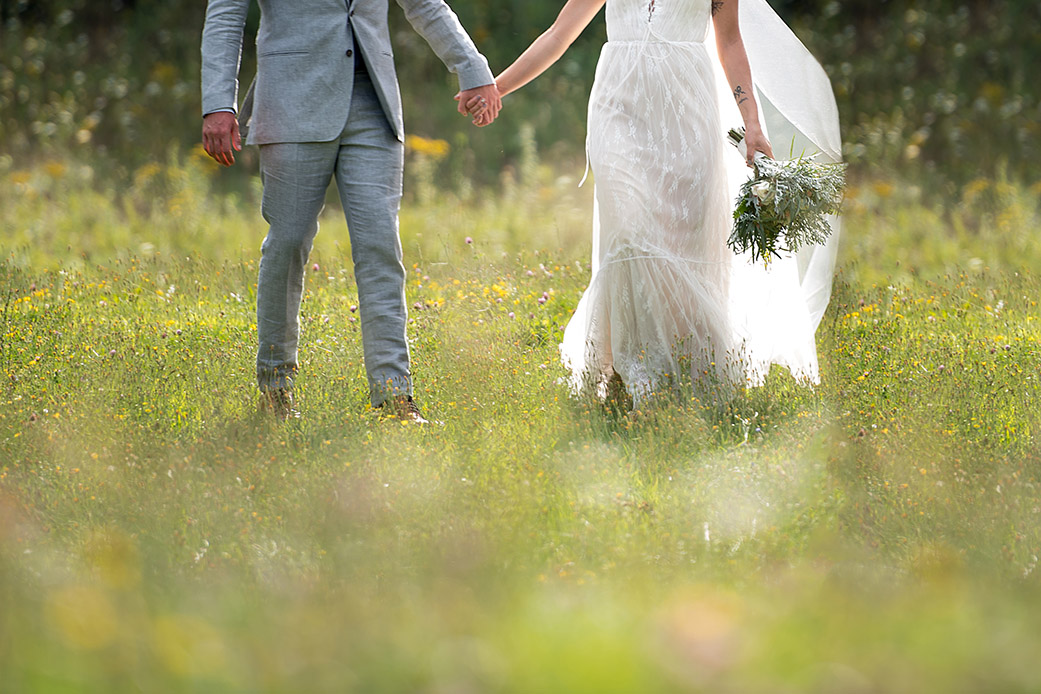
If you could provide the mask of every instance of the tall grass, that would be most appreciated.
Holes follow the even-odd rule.
[[[417,396],[426,413],[445,425],[419,429],[380,419],[368,409],[346,232],[334,204],[324,214],[304,299],[300,419],[282,427],[257,414],[253,369],[256,257],[263,230],[252,192],[237,200],[211,194],[209,163],[191,155],[137,170],[128,189],[106,191],[83,165],[57,160],[29,168],[0,164],[0,224],[5,230],[0,282],[0,677],[4,692],[127,691],[661,691],[1037,691],[1039,511],[1038,394],[1041,358],[1035,267],[1041,258],[1036,192],[999,180],[975,180],[945,206],[927,204],[906,181],[862,181],[851,194],[836,292],[818,335],[823,384],[810,390],[780,372],[723,406],[676,398],[646,417],[620,417],[567,392],[555,344],[588,278],[589,192],[544,167],[503,182],[501,195],[448,193],[420,201],[423,181],[413,179],[402,219]]]

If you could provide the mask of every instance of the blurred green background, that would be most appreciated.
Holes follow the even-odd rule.
[[[966,1],[938,0],[856,0],[851,2],[774,0],[773,4],[825,66],[834,84],[842,121],[847,158],[855,174],[888,175],[895,170],[921,179],[927,192],[950,194],[977,177],[1010,177],[1030,184],[1041,178],[1041,159],[1034,154],[1041,123],[1041,91],[1029,73],[1041,52],[1041,4],[1031,0]],[[0,148],[15,160],[74,152],[107,176],[128,177],[137,166],[195,144],[199,135],[199,40],[206,4],[200,0],[173,3],[150,0],[3,0],[0,4]],[[454,111],[454,81],[392,3],[391,17],[410,133],[446,141],[451,147],[439,165],[446,172],[467,172],[447,178],[457,187],[498,181],[502,170],[518,171],[532,145],[542,159],[557,162],[582,158],[587,98],[605,29],[602,12],[557,66],[510,100],[497,127],[477,131]],[[452,6],[498,73],[557,16],[562,0],[457,0]],[[254,71],[253,39],[260,12],[254,4],[247,30],[241,81],[248,82]],[[251,165],[224,179],[227,185],[245,185]]]

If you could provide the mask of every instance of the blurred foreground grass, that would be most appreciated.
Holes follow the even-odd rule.
[[[427,413],[446,424],[422,430],[379,421],[366,407],[352,275],[342,218],[327,210],[316,245],[304,306],[300,421],[279,427],[257,416],[252,373],[256,258],[264,227],[252,202],[211,195],[208,165],[193,156],[139,170],[129,190],[104,191],[87,166],[55,161],[26,169],[0,168],[0,366],[0,692],[307,692],[1039,691],[1041,507],[1039,284],[1030,269],[1041,265],[1037,192],[1004,181],[976,180],[943,206],[926,206],[904,181],[861,181],[850,193],[841,273],[818,337],[824,383],[811,391],[778,372],[725,407],[681,400],[640,420],[615,419],[560,386],[556,342],[588,278],[589,191],[544,170],[493,198],[428,197],[408,203],[402,217],[417,394]]]

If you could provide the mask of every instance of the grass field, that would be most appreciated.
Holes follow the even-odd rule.
[[[212,171],[195,155],[140,170],[126,190],[104,192],[88,166],[56,161],[21,170],[0,161],[0,692],[1041,692],[1041,571],[1041,407],[1040,225],[1036,189],[981,179],[934,205],[904,181],[860,181],[850,193],[842,258],[831,305],[818,333],[823,384],[811,390],[779,372],[724,407],[679,399],[643,418],[617,418],[560,386],[556,342],[588,279],[589,190],[547,170],[492,197],[425,196],[402,214],[417,398],[444,427],[416,428],[380,420],[367,408],[352,276],[343,220],[328,209],[316,245],[304,303],[300,419],[282,427],[257,415],[253,375],[255,275],[263,226],[254,203],[209,193]]]

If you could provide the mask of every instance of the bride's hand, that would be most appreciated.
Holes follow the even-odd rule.
[[[472,123],[478,127],[483,127],[490,124],[495,119],[491,115],[488,104],[477,97],[473,97],[464,105],[468,114],[473,118]]]
[[[477,96],[470,97],[465,103],[461,99],[461,92],[454,97],[456,101],[460,101],[460,111],[472,118],[472,122],[475,126],[482,127],[490,124],[495,119],[491,115],[488,103]]]
[[[759,127],[747,128],[746,126],[745,141],[747,154],[746,159],[746,163],[751,167],[756,152],[762,152],[769,157],[773,158],[772,148],[769,142]]]
[[[481,127],[491,124],[496,118],[502,106],[502,102],[496,84],[492,84],[460,92],[456,94],[454,98],[458,102],[458,110],[461,114],[470,116],[474,125]]]

